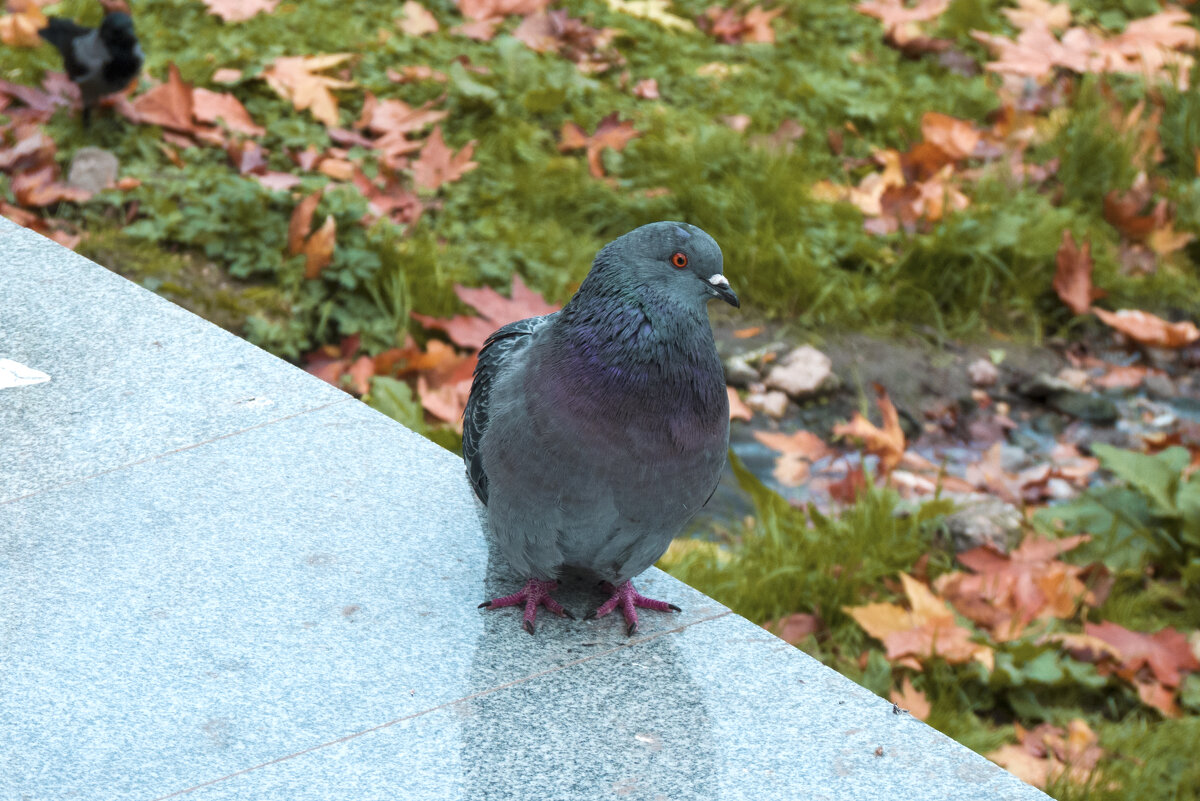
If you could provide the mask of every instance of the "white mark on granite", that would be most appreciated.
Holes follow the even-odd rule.
[[[0,358],[0,389],[39,384],[50,381],[51,377],[47,374],[9,359]]]

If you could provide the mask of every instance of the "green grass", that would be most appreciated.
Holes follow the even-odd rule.
[[[65,163],[74,147],[90,141],[113,150],[142,187],[121,197],[106,195],[81,210],[59,209],[111,243],[118,224],[115,203],[136,199],[142,216],[126,232],[136,240],[198,254],[235,278],[273,286],[293,311],[286,321],[268,310],[250,315],[241,332],[290,359],[315,345],[359,332],[371,351],[397,344],[407,330],[407,310],[443,315],[458,309],[453,283],[504,285],[516,271],[552,300],[564,301],[583,277],[598,246],[637,225],[657,219],[684,219],[706,227],[724,246],[730,275],[748,308],[807,326],[891,333],[927,325],[943,336],[970,336],[993,330],[1034,340],[1066,329],[1072,318],[1051,293],[1054,255],[1064,227],[1093,241],[1098,279],[1114,305],[1161,309],[1180,316],[1200,316],[1200,280],[1193,259],[1199,246],[1172,256],[1154,277],[1125,278],[1117,265],[1118,234],[1100,217],[1103,193],[1128,186],[1134,174],[1131,137],[1115,135],[1097,80],[1084,80],[1062,112],[1057,134],[1033,150],[1035,161],[1058,157],[1062,164],[1049,192],[1018,189],[1000,172],[967,190],[972,206],[918,234],[866,235],[857,208],[812,200],[809,189],[818,179],[852,184],[866,173],[843,165],[881,148],[906,149],[918,140],[921,114],[931,109],[984,124],[999,103],[994,76],[960,76],[931,59],[909,60],[881,42],[879,22],[854,12],[852,3],[784,3],[776,45],[721,45],[702,33],[679,33],[610,10],[597,0],[572,5],[572,14],[623,31],[616,44],[626,64],[590,77],[560,57],[535,53],[502,31],[491,43],[472,42],[445,31],[461,19],[450,0],[430,4],[444,31],[421,39],[401,35],[392,23],[399,11],[388,4],[320,1],[286,4],[243,23],[224,25],[194,0],[146,0],[134,10],[151,77],[162,79],[168,61],[178,64],[185,79],[204,86],[218,67],[236,67],[245,73],[233,90],[268,133],[263,139],[273,169],[291,169],[284,149],[330,145],[324,126],[293,110],[256,77],[274,56],[351,51],[350,75],[362,88],[338,92],[345,127],[358,117],[366,90],[415,104],[444,96],[447,139],[455,148],[476,139],[479,168],[443,189],[414,231],[384,221],[367,231],[356,224],[365,206],[351,191],[328,192],[317,214],[335,214],[339,229],[336,260],[318,281],[303,281],[299,258],[284,256],[287,220],[296,200],[233,174],[223,153],[207,147],[182,150],[183,169],[169,165],[157,129],[102,119],[85,137],[74,118],[61,112],[48,127]],[[1200,182],[1195,180],[1196,94],[1162,89],[1164,162],[1159,168],[1185,231],[1200,211]],[[557,131],[570,119],[589,130],[615,110],[643,132],[624,152],[603,155],[612,184],[590,177],[582,155],[557,152]],[[1011,31],[997,1],[956,0],[936,31],[983,58],[969,30]],[[52,49],[6,50],[5,79],[31,84],[57,63]],[[748,136],[772,132],[784,119],[795,119],[808,130],[791,154],[774,154],[749,145]],[[448,83],[392,84],[387,68],[424,63],[449,74]],[[1146,5],[1111,3],[1095,11],[1076,3],[1076,13],[1120,26]],[[95,22],[99,9],[86,0],[66,0],[50,11]],[[657,78],[662,101],[634,99],[627,82]],[[1146,91],[1137,80],[1114,81],[1116,93],[1128,107]],[[718,117],[745,113],[753,119],[746,136],[734,133]],[[726,63],[733,72],[723,80],[696,74],[699,66]],[[676,2],[672,9],[686,18],[703,12],[707,2]],[[842,131],[846,151],[834,156],[825,142],[829,130]],[[299,191],[312,192],[329,181],[310,174]],[[453,61],[462,55],[490,72],[482,76]],[[122,255],[108,247],[92,249],[117,264]],[[372,173],[370,154],[354,152]]]

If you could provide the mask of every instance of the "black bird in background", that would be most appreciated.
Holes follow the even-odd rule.
[[[54,46],[60,52],[68,76],[81,90],[83,109],[82,119],[85,126],[89,123],[92,109],[102,97],[123,90],[136,77],[142,66],[144,58],[134,30],[131,16],[123,11],[108,11],[98,28],[87,28],[67,19],[54,17],[49,18],[47,27],[39,30],[39,35]]]

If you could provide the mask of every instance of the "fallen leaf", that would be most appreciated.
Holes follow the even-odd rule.
[[[11,179],[9,187],[18,205],[29,207],[41,207],[60,202],[83,202],[91,197],[91,193],[85,190],[71,187],[57,180],[58,174],[57,165],[52,162],[42,167],[14,175]]]
[[[635,85],[633,92],[636,98],[650,100],[659,99],[660,95],[656,79],[646,79],[638,81]]]
[[[1083,567],[1058,561],[1055,557],[1089,540],[1086,534],[1054,540],[1029,535],[1012,553],[1005,554],[989,546],[976,547],[959,555],[958,560],[975,574],[952,572],[940,576],[935,583],[936,590],[967,618],[991,631],[996,641],[1003,642],[1016,639],[1033,620],[1043,618],[1069,619],[1081,603],[1089,599],[1088,589],[1080,578]]]
[[[311,279],[317,278],[321,272],[332,260],[336,244],[336,221],[332,215],[327,215],[323,225],[306,240],[303,247],[303,252],[305,256],[305,279]]]
[[[338,124],[338,103],[331,90],[351,88],[357,85],[353,82],[317,74],[342,63],[353,57],[352,53],[341,53],[311,56],[277,57],[261,75],[276,93],[293,104],[297,111],[308,109],[314,118],[332,128]]]
[[[192,91],[192,113],[197,121],[210,124],[221,122],[231,131],[253,137],[265,136],[266,130],[255,123],[241,102],[233,94],[213,92],[202,88],[197,88]]]
[[[669,0],[604,0],[609,8],[615,12],[649,20],[665,28],[686,31],[696,30],[690,21],[668,12]]]
[[[1070,231],[1064,229],[1061,243],[1056,255],[1056,270],[1052,284],[1054,290],[1060,299],[1077,315],[1087,314],[1093,301],[1104,296],[1105,292],[1092,286],[1093,262],[1090,253],[1090,242],[1084,242],[1082,248],[1077,245]]]
[[[1200,330],[1190,321],[1171,323],[1144,311],[1126,309],[1110,312],[1095,306],[1092,310],[1100,320],[1137,343],[1148,346],[1172,349],[1184,347],[1200,339]]]
[[[400,29],[407,35],[419,37],[429,33],[435,33],[440,29],[436,17],[416,0],[407,0],[402,7],[404,17],[398,24]]]
[[[168,77],[166,82],[152,88],[134,99],[131,105],[139,123],[158,125],[178,132],[189,133],[194,132],[193,113],[193,91],[191,85],[182,80],[178,68],[173,62],[168,67]]]
[[[766,623],[764,627],[780,638],[791,644],[799,644],[808,637],[820,631],[822,627],[821,619],[815,615],[806,613],[794,613],[778,620]]]
[[[536,13],[542,10],[549,4],[549,0],[458,0],[458,7],[463,16],[471,20],[484,20],[511,15],[528,15]]]
[[[746,421],[750,421],[753,416],[753,412],[741,399],[737,391],[734,387],[727,386],[727,393],[729,405],[729,420],[740,419]]]
[[[906,675],[903,679],[900,689],[892,689],[889,697],[893,703],[910,713],[913,717],[923,721],[927,720],[932,710],[931,705],[925,694],[914,687],[910,677]]]
[[[970,122],[935,112],[926,112],[921,119],[921,129],[924,140],[935,146],[945,153],[954,161],[962,160],[972,155],[982,135]]]
[[[1152,634],[1132,631],[1110,621],[1098,623],[1084,622],[1084,633],[1104,641],[1111,645],[1120,655],[1123,676],[1131,680],[1143,667],[1148,668],[1158,682],[1173,688],[1178,686],[1185,672],[1200,671],[1200,660],[1192,653],[1186,638],[1182,633],[1171,627],[1166,627]]]
[[[474,150],[475,140],[470,141],[456,153],[446,145],[443,139],[440,126],[435,126],[434,131],[426,140],[419,157],[412,165],[413,183],[420,189],[436,190],[443,184],[458,180],[466,173],[476,168],[478,163],[470,160]]]
[[[559,150],[563,152],[585,148],[591,176],[601,179],[605,175],[601,160],[601,152],[607,148],[620,152],[634,138],[640,136],[640,132],[634,130],[632,121],[621,121],[616,111],[601,120],[595,132],[589,136],[575,122],[568,122],[563,125]]]
[[[211,80],[216,83],[231,84],[239,82],[242,78],[243,74],[241,70],[229,68],[218,68],[213,74]]]
[[[42,43],[37,31],[47,26],[48,21],[36,0],[8,0],[7,8],[11,13],[0,17],[0,42],[7,46],[28,48],[37,47]]]
[[[241,141],[228,144],[225,149],[231,160],[241,175],[266,173],[267,163],[267,152],[255,141]]]
[[[735,338],[742,339],[752,338],[761,334],[763,330],[761,326],[753,326],[747,328],[735,330],[733,334]]]
[[[861,2],[855,8],[859,13],[876,18],[889,27],[915,22],[924,22],[936,19],[942,15],[950,5],[950,0],[919,0],[915,4],[909,5],[903,0],[871,0],[867,2]]]
[[[1051,4],[1045,0],[1016,0],[1017,8],[1006,8],[1000,10],[1017,29],[1024,29],[1037,24],[1043,24],[1053,31],[1061,31],[1066,29],[1071,21],[1071,12],[1068,3]]]
[[[832,432],[836,436],[862,440],[864,449],[869,453],[879,458],[880,470],[885,475],[901,461],[906,445],[905,437],[899,423],[899,416],[886,391],[881,385],[875,384],[877,402],[882,418],[882,428],[877,427],[857,412],[849,423],[835,425]]]
[[[774,43],[775,37],[771,22],[782,13],[783,9],[779,8],[768,11],[756,5],[742,14],[732,8],[712,6],[705,11],[703,19],[707,32],[725,45],[742,42],[755,43]]]
[[[779,453],[774,470],[774,477],[785,486],[798,486],[808,478],[813,462],[832,456],[833,452],[819,436],[802,429],[789,434],[779,432],[753,431],[754,437],[765,446]]]
[[[1098,744],[1098,738],[1084,720],[1076,719],[1069,722],[1066,730],[1047,722],[1027,731],[1018,723],[1015,727],[1020,745],[1006,745],[986,755],[990,759],[1028,783],[1044,789],[1064,775],[1073,785],[1088,786],[1097,765],[1105,753]]]
[[[457,428],[461,428],[462,418],[469,395],[472,382],[468,379],[454,383],[432,386],[423,374],[417,378],[417,390],[423,408],[434,417],[443,421],[455,424]]]
[[[995,662],[992,648],[971,641],[971,631],[959,625],[945,601],[934,595],[926,585],[903,573],[900,577],[911,608],[907,610],[897,604],[878,603],[843,608],[868,634],[884,643],[887,658],[894,663],[906,664],[909,659],[922,663],[934,658],[941,658],[951,664],[961,664],[975,659],[990,670]]]
[[[202,0],[211,13],[218,16],[225,22],[239,22],[247,20],[261,13],[272,13],[280,0]]]
[[[290,218],[288,232],[288,255],[296,255],[302,253],[304,249],[304,243],[311,228],[313,216],[321,198],[322,193],[318,191],[302,199],[295,208]]]
[[[506,324],[531,317],[541,316],[556,311],[561,307],[547,303],[540,295],[529,289],[518,275],[514,273],[510,297],[506,298],[489,287],[470,288],[455,284],[455,291],[462,302],[476,310],[479,315],[475,317],[462,315],[447,319],[435,318],[413,312],[411,316],[424,326],[444,331],[456,345],[471,350],[479,350],[494,331]]]

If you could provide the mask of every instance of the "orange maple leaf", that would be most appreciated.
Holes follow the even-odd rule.
[[[805,430],[799,430],[789,435],[780,432],[754,431],[754,437],[765,446],[780,453],[774,469],[774,477],[785,486],[798,486],[808,478],[812,464],[820,459],[830,456],[834,453],[821,438]]]
[[[280,0],[202,0],[211,13],[219,17],[225,22],[238,22],[247,20],[261,13],[272,13]]]
[[[1106,292],[1092,286],[1093,263],[1090,253],[1090,242],[1084,242],[1082,248],[1078,246],[1069,230],[1064,230],[1061,243],[1056,256],[1056,271],[1051,285],[1058,296],[1075,314],[1082,315],[1088,312],[1093,301],[1105,296]]]
[[[518,275],[514,273],[511,296],[506,298],[489,287],[470,288],[455,284],[455,291],[462,302],[476,310],[480,316],[466,316],[462,315],[447,319],[435,318],[413,312],[411,316],[424,326],[445,331],[453,342],[461,347],[478,351],[494,331],[510,322],[551,313],[558,310],[560,306],[548,304],[540,295],[529,289]]]
[[[1084,633],[1108,643],[1118,652],[1121,662],[1121,675],[1131,680],[1143,668],[1147,668],[1158,682],[1169,687],[1177,687],[1186,672],[1200,671],[1200,663],[1183,634],[1172,627],[1166,627],[1153,634],[1132,631],[1110,621],[1098,623],[1084,623]]]
[[[332,215],[328,215],[321,227],[310,235],[312,219],[322,193],[318,191],[301,200],[295,209],[289,222],[288,243],[288,251],[290,255],[305,254],[305,279],[317,278],[320,273],[331,261],[336,245],[336,222]]]
[[[945,601],[933,594],[927,586],[906,574],[899,574],[911,609],[907,610],[895,603],[875,603],[843,608],[867,633],[884,643],[888,660],[920,670],[923,661],[939,657],[952,664],[960,664],[974,660],[991,669],[995,660],[992,648],[971,641],[972,632],[957,623],[954,614]]]
[[[29,48],[38,46],[42,43],[37,31],[47,26],[48,21],[36,0],[8,0],[7,7],[11,13],[0,18],[0,41],[7,46]]]
[[[353,58],[351,52],[311,56],[277,57],[261,75],[276,93],[293,104],[296,110],[310,110],[314,118],[328,126],[335,127],[338,123],[338,103],[331,90],[356,87],[354,82],[317,74]]]
[[[633,139],[641,135],[635,130],[631,121],[621,121],[617,112],[613,112],[601,120],[595,132],[589,136],[575,122],[567,122],[563,125],[559,150],[563,152],[585,148],[591,176],[601,179],[605,174],[601,160],[601,152],[608,147],[619,152]]]
[[[1016,728],[1019,745],[1005,745],[985,756],[1030,784],[1043,788],[1064,775],[1073,785],[1087,785],[1097,764],[1104,755],[1096,735],[1082,719],[1073,719],[1065,729],[1045,723],[1027,731],[1017,723]]]
[[[139,123],[158,125],[171,130],[190,133],[196,129],[193,120],[193,92],[191,84],[184,82],[175,63],[169,63],[168,68],[168,77],[166,82],[152,88],[134,99],[131,104]]]
[[[426,140],[419,157],[412,165],[412,170],[414,183],[418,188],[435,190],[445,183],[456,181],[466,173],[476,168],[478,163],[470,160],[476,141],[469,142],[456,153],[445,144],[440,127],[435,125],[434,131]]]
[[[192,91],[192,114],[197,121],[210,124],[223,123],[229,130],[249,136],[258,137],[265,135],[266,130],[255,123],[241,102],[231,93],[220,93],[201,88],[197,88]]]
[[[419,37],[429,33],[436,33],[439,29],[439,25],[435,16],[423,6],[415,0],[406,0],[402,8],[403,18],[398,24],[399,28],[407,35]]]
[[[900,462],[906,448],[906,439],[899,423],[899,416],[886,391],[880,384],[874,384],[878,405],[882,419],[883,427],[877,427],[859,413],[856,413],[849,423],[839,424],[833,427],[833,435],[863,440],[864,449],[869,453],[878,457],[881,472],[886,475]]]
[[[1147,346],[1172,349],[1184,347],[1200,339],[1200,331],[1195,324],[1189,321],[1170,323],[1148,312],[1126,309],[1110,312],[1095,306],[1092,310],[1101,321],[1138,343]]]
[[[470,20],[481,21],[511,15],[527,15],[536,13],[542,10],[549,4],[550,0],[458,0],[458,6],[463,16]]]
[[[1089,600],[1088,590],[1079,577],[1084,568],[1059,561],[1053,558],[1089,540],[1087,534],[1055,540],[1043,539],[1030,535],[1009,555],[988,546],[983,546],[961,553],[957,559],[973,571],[975,575],[958,572],[947,573],[937,579],[934,587],[967,618],[991,630],[997,641],[1008,641],[1017,638],[1030,622],[1038,618],[1070,618],[1080,603]]]

